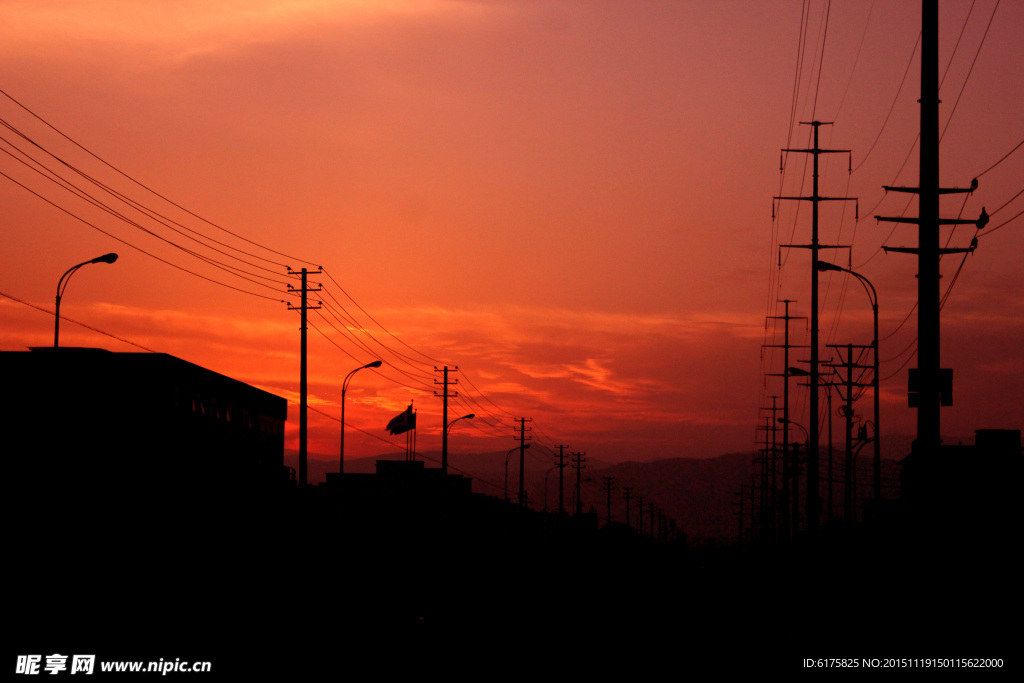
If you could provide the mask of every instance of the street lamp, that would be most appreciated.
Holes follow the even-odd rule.
[[[442,475],[447,475],[447,471],[448,467],[447,462],[447,440],[451,427],[460,420],[467,419],[471,419],[475,418],[475,414],[470,413],[448,423],[445,427],[442,454]]]
[[[345,425],[345,397],[348,385],[352,376],[361,369],[378,368],[382,365],[382,360],[377,360],[357,368],[347,374],[343,381],[341,404],[341,428],[340,445],[339,474],[343,474],[344,468],[344,447]]]
[[[547,471],[545,475],[544,486],[544,495],[543,512],[547,512],[548,486],[548,478],[551,472],[561,467],[557,464],[556,464]]]
[[[809,433],[805,427],[798,423],[783,417],[779,417],[781,418],[777,418],[777,422],[781,424],[788,424],[800,428],[803,432],[805,436],[805,440],[809,443]]]
[[[834,474],[833,470],[834,462],[833,439],[832,414],[832,402],[831,397],[833,384],[827,378],[823,377],[819,374],[818,379],[820,385],[826,389],[828,424],[828,478],[829,482],[828,495],[828,509],[829,521],[833,516],[833,500]],[[796,367],[789,367],[789,374],[795,376],[803,376],[810,377],[812,372]]]
[[[508,488],[508,465],[509,459],[512,453],[520,450],[520,446],[516,446],[508,451],[506,455],[505,462],[504,498],[509,503]],[[531,444],[530,443],[526,443],[521,447],[525,449],[530,448]]]
[[[818,261],[818,271],[835,271],[844,272],[854,276],[861,282],[868,294],[873,313],[874,334],[873,347],[874,358],[873,379],[875,433],[874,438],[873,487],[874,498],[877,504],[881,497],[880,434],[879,424],[880,412],[879,357],[879,349],[878,320],[879,312],[877,292],[871,282],[863,276],[851,270],[826,262]]]
[[[792,444],[793,454],[783,453],[784,473],[786,469],[786,462],[790,460],[789,475],[792,481],[791,491],[791,517],[794,537],[798,529],[799,501],[799,459],[798,452],[799,444]],[[802,425],[784,417],[779,417],[776,422],[786,425],[792,425],[801,429],[805,437],[805,450],[810,454],[810,440],[808,430]],[[789,505],[790,501],[784,501],[783,505]],[[806,495],[810,496],[810,490]],[[789,434],[787,429],[785,434]]]
[[[115,253],[109,253],[104,255],[79,264],[66,271],[59,281],[57,286],[55,320],[54,348],[59,348],[59,335],[60,305],[64,290],[65,290],[72,274],[78,269],[85,265],[100,263],[113,264],[119,256]]]
[[[475,414],[471,413],[464,416],[458,418],[449,423],[446,428],[449,433],[451,428],[454,424],[460,420],[467,419],[475,419]]]

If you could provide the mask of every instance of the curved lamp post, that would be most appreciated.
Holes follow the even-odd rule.
[[[880,455],[880,439],[879,420],[880,416],[879,377],[879,350],[878,321],[879,310],[877,293],[871,282],[863,276],[853,271],[830,263],[818,261],[818,271],[835,271],[844,272],[854,276],[861,282],[868,294],[873,313],[874,332],[873,349],[874,355],[873,380],[875,433],[874,440],[873,487],[874,498],[876,502],[880,500],[881,478]]]
[[[794,451],[792,455],[784,452],[783,455],[784,459],[791,458],[790,475],[792,480],[791,493],[792,498],[791,502],[791,518],[794,537],[798,528],[799,496],[799,459],[798,448],[799,444],[790,444]],[[784,417],[780,417],[776,419],[779,424],[792,425],[799,428],[804,433],[805,439],[804,448],[809,452],[810,441],[808,430],[802,425]],[[787,500],[784,504],[790,504]]]
[[[547,512],[548,488],[548,478],[552,471],[559,469],[559,465],[557,464],[548,469],[545,475],[544,486],[544,495],[543,512]]]
[[[60,305],[63,295],[72,274],[84,265],[99,263],[113,264],[117,259],[119,254],[113,253],[109,253],[104,255],[79,264],[66,271],[59,281],[57,286],[55,319],[54,348],[59,348],[59,335]]]
[[[833,491],[835,478],[833,470],[834,462],[832,418],[832,399],[831,399],[833,384],[826,377],[822,377],[819,373],[819,385],[826,390],[828,425],[828,483],[828,517],[831,521],[833,517]],[[789,374],[793,376],[810,377],[812,373],[801,368],[793,367],[789,367]]]
[[[339,474],[343,474],[344,470],[344,446],[345,424],[345,397],[348,385],[352,376],[361,369],[378,368],[382,365],[382,360],[377,360],[357,368],[347,374],[343,381],[341,404],[341,430],[340,445]]]
[[[505,502],[509,502],[508,489],[508,464],[511,454],[521,449],[518,445],[507,452],[505,460],[505,473],[504,496]],[[523,449],[530,448],[531,443],[527,443],[522,446]]]
[[[445,427],[442,455],[442,475],[447,476],[447,438],[451,428],[458,421],[465,419],[474,419],[476,414],[470,413],[454,420],[448,423]]]
[[[475,419],[475,414],[471,413],[466,415],[465,415],[456,419],[452,421],[448,424],[446,429],[450,432],[451,427],[457,422],[464,419]]]

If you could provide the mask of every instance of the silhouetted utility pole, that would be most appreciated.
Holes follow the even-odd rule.
[[[738,543],[742,544],[745,540],[744,527],[744,517],[745,513],[744,504],[747,486],[741,483],[738,495],[739,501],[733,501],[732,506],[739,507],[738,513],[733,513],[738,515]],[[752,508],[751,513],[751,518],[753,519],[754,514]],[[753,529],[750,534],[753,538]],[[751,502],[753,508],[753,500]]]
[[[525,490],[524,485],[526,441],[533,438],[526,436],[525,422],[529,421],[532,422],[532,418],[522,418],[514,418],[520,425],[519,435],[520,463],[518,502],[520,506],[525,506]]]
[[[828,420],[828,445],[827,449],[828,459],[828,477],[829,481],[828,498],[828,520],[832,521],[834,517],[834,461],[833,430],[832,419],[833,415],[832,406],[832,391],[834,384],[830,381],[822,383],[826,389]]]
[[[572,453],[572,466],[576,471],[576,515],[581,515],[583,509],[581,493],[581,472],[586,467],[585,460],[585,453]]]
[[[845,371],[845,379],[840,375],[841,381],[835,384],[837,390],[845,402],[843,412],[846,419],[845,457],[844,466],[844,518],[848,521],[855,521],[854,498],[855,472],[853,446],[853,403],[859,393],[855,390],[872,385],[860,381],[865,371],[873,369],[873,366],[859,364],[860,360],[866,350],[874,346],[846,344],[847,345],[827,345],[836,350],[842,362],[838,364],[832,364],[828,366],[837,369],[842,367]],[[858,349],[858,359],[853,359],[854,349]],[[855,380],[854,370],[861,371]]]
[[[630,505],[631,487],[623,487],[623,493],[625,501],[625,524],[628,528],[630,525]]]
[[[289,310],[300,310],[301,321],[300,376],[300,407],[299,460],[299,486],[307,486],[307,341],[307,310],[319,310],[320,306],[309,306],[307,300],[307,292],[321,292],[321,287],[310,289],[307,283],[307,277],[309,273],[305,267],[299,273],[288,268],[288,275],[301,275],[301,303],[299,307],[295,307],[289,304]],[[296,289],[289,284],[287,289],[292,292]],[[318,267],[316,274],[322,273],[322,269]]]
[[[768,373],[772,376],[782,376],[784,381],[783,406],[783,421],[786,426],[783,430],[782,495],[781,517],[780,524],[782,538],[789,538],[791,531],[795,532],[799,522],[795,519],[790,520],[790,501],[796,501],[796,496],[791,487],[796,478],[796,468],[792,466],[789,450],[788,436],[789,432],[789,379],[790,375],[789,354],[789,348],[807,348],[803,346],[798,347],[790,344],[789,324],[792,319],[806,319],[806,317],[789,316],[789,304],[794,302],[788,299],[779,301],[784,304],[784,316],[769,316],[769,319],[781,319],[785,322],[784,345],[763,345],[770,348],[784,348],[784,373]]]
[[[752,541],[756,540],[755,531],[754,511],[755,509],[755,498],[757,494],[757,487],[752,478],[752,481],[748,488],[750,492],[750,517],[751,521],[750,526],[750,540]],[[740,504],[741,524],[742,526],[743,499],[741,495]],[[740,532],[742,540],[742,527]]]
[[[974,240],[969,248],[939,248],[939,225],[975,224],[979,231],[988,223],[988,216],[984,209],[977,220],[939,218],[939,198],[941,194],[970,193],[977,188],[977,179],[972,180],[971,188],[939,188],[939,138],[938,3],[933,0],[922,0],[922,10],[919,186],[915,188],[884,186],[887,191],[919,194],[919,214],[917,218],[890,218],[875,216],[878,221],[918,223],[918,248],[884,248],[886,252],[917,253],[918,260],[918,368],[909,370],[908,395],[910,407],[917,407],[917,450],[931,456],[936,455],[941,442],[940,425],[940,405],[952,405],[952,370],[940,368],[940,280],[939,259],[943,254],[972,252],[977,245]]]
[[[449,366],[444,366],[442,370],[435,366],[434,371],[443,372],[443,381],[434,380],[434,385],[443,385],[443,393],[439,394],[435,391],[434,396],[443,398],[442,459],[441,465],[442,475],[447,475],[447,450],[448,424],[448,399],[458,397],[458,392],[449,394],[448,389],[450,385],[454,385],[458,383],[457,379],[450,382],[448,377],[449,371]],[[457,372],[459,368],[456,367],[451,370]]]
[[[558,514],[564,514],[564,469],[567,465],[564,454],[564,449],[569,447],[566,445],[558,445],[554,447],[559,448],[558,461],[555,466],[559,468],[559,495]]]
[[[606,524],[611,524],[611,493],[614,483],[615,477],[611,476],[603,476],[602,479],[603,480],[602,485],[607,495],[606,520]]]
[[[813,187],[811,196],[777,196],[777,200],[812,201],[812,239],[810,245],[779,245],[788,248],[806,248],[811,250],[811,342],[810,419],[807,473],[807,528],[810,533],[817,531],[820,519],[821,503],[819,495],[819,426],[818,422],[819,362],[819,326],[818,255],[820,249],[847,248],[841,245],[823,245],[819,243],[819,203],[823,201],[856,201],[856,198],[819,196],[819,158],[820,154],[841,153],[850,154],[850,150],[828,150],[819,148],[819,129],[821,125],[832,125],[831,122],[810,121],[800,124],[813,126],[813,149],[785,149],[781,151],[811,154],[813,158]],[[852,174],[852,159],[848,165]]]
[[[770,443],[767,436],[769,430],[771,426],[769,422],[770,418],[765,415],[765,440],[754,443],[761,447],[753,462],[759,471],[757,475],[752,475],[752,479],[760,480],[759,502],[751,509],[751,537],[757,537],[764,534],[768,527],[766,520],[766,512],[768,508],[768,500],[766,483],[769,479],[768,462],[770,456],[769,447]],[[759,432],[763,427],[758,427]]]
[[[638,521],[638,525],[637,529],[641,537],[643,536],[643,513],[645,501],[645,497],[637,495]]]
[[[648,504],[649,516],[650,532],[650,536],[653,540],[655,538],[654,527],[655,509],[655,505],[653,502],[649,502]]]
[[[778,523],[777,483],[776,479],[778,447],[776,437],[779,430],[777,426],[778,396],[772,395],[772,407],[761,410],[771,410],[771,416],[765,416],[765,440],[756,444],[763,446],[760,493],[761,500],[756,519],[752,517],[752,533],[756,532],[762,535],[773,535]]]

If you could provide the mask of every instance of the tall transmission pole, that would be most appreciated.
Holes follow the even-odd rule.
[[[520,452],[519,486],[518,497],[518,502],[520,506],[525,506],[525,490],[524,486],[526,441],[532,439],[532,437],[527,437],[525,426],[526,422],[532,422],[532,418],[521,417],[523,418],[514,418],[514,421],[519,422],[519,434],[518,438],[520,442],[519,448]]]
[[[576,495],[576,515],[582,515],[583,508],[581,492],[581,472],[586,467],[585,460],[585,453],[578,453],[571,453],[572,459],[572,468],[576,470],[576,487],[575,491]]]
[[[764,446],[762,460],[760,492],[761,500],[758,513],[755,518],[752,511],[752,532],[756,530],[765,535],[773,535],[775,530],[778,526],[778,485],[776,479],[778,463],[778,447],[776,436],[779,429],[777,419],[778,408],[777,403],[778,396],[772,395],[772,406],[761,410],[770,410],[771,416],[765,416],[765,425],[762,429],[766,432],[764,441],[757,444]]]
[[[447,454],[448,432],[448,399],[458,397],[458,392],[449,394],[448,390],[449,386],[459,383],[457,379],[449,383],[449,366],[444,366],[442,370],[435,366],[435,371],[443,372],[443,381],[434,380],[434,385],[443,385],[443,393],[439,394],[435,391],[434,396],[443,398],[442,460],[441,465],[442,475],[447,476]],[[457,372],[458,368],[456,367],[451,370]]]
[[[779,245],[784,247],[807,248],[811,250],[811,357],[809,445],[807,459],[807,528],[810,533],[816,532],[819,526],[821,507],[819,492],[819,319],[818,268],[820,249],[845,248],[838,245],[824,245],[819,243],[819,204],[824,201],[856,201],[856,198],[819,196],[819,158],[821,154],[841,153],[850,154],[850,150],[832,150],[819,148],[819,128],[823,125],[832,125],[831,122],[810,121],[800,124],[813,126],[813,149],[785,149],[781,151],[811,154],[813,158],[813,187],[811,196],[777,196],[775,200],[796,200],[812,202],[812,239],[810,245]]]
[[[602,486],[605,490],[607,499],[606,506],[606,524],[611,524],[611,492],[613,488],[615,477],[613,476],[602,476]]]
[[[795,487],[798,469],[790,454],[788,437],[790,420],[789,403],[789,379],[791,375],[789,361],[789,349],[795,347],[790,344],[789,322],[794,319],[807,319],[803,317],[789,316],[789,305],[793,300],[786,299],[781,301],[784,305],[784,316],[769,316],[770,319],[783,319],[785,328],[783,345],[764,345],[770,348],[784,348],[784,373],[769,373],[770,375],[783,377],[784,382],[783,405],[783,414],[782,423],[786,426],[782,431],[783,436],[782,453],[782,501],[780,527],[783,538],[789,538],[791,530],[798,528],[798,521],[790,516],[790,508],[797,509],[796,501],[797,497]]]
[[[564,449],[570,447],[566,445],[558,445],[555,447],[559,450],[557,466],[559,470],[559,497],[558,512],[560,515],[564,513],[564,468],[568,465],[565,461]]]
[[[623,487],[623,493],[625,501],[625,525],[630,528],[630,507],[631,487]]]
[[[870,346],[847,344],[845,345],[828,345],[836,350],[842,363],[829,365],[835,369],[842,368],[846,371],[845,379],[840,376],[840,381],[836,382],[835,387],[844,401],[843,412],[845,419],[844,497],[844,519],[848,522],[856,521],[855,498],[855,473],[853,443],[853,403],[857,397],[857,389],[871,385],[859,381],[864,371],[874,367],[860,364],[860,357]],[[854,379],[854,370],[862,371],[858,377]],[[858,350],[858,358],[854,358],[854,349]]]
[[[919,186],[915,188],[885,186],[884,190],[919,194],[918,218],[891,218],[876,216],[878,221],[918,223],[918,248],[883,247],[886,252],[917,253],[918,260],[918,368],[911,370],[908,384],[910,405],[917,408],[917,451],[934,456],[941,442],[940,405],[952,405],[952,371],[940,368],[940,278],[939,261],[942,254],[973,252],[976,243],[967,248],[939,248],[939,225],[975,224],[979,231],[989,220],[984,208],[977,220],[939,218],[939,198],[941,194],[970,193],[977,188],[977,179],[973,180],[970,188],[939,188],[939,122],[938,3],[933,0],[922,0],[922,34]]]
[[[637,499],[638,519],[638,525],[637,529],[640,535],[643,536],[643,513],[645,502],[644,496],[637,495]]]
[[[299,449],[299,485],[305,487],[307,483],[307,438],[308,434],[307,415],[307,311],[311,309],[319,309],[320,305],[312,307],[308,305],[307,296],[308,292],[319,292],[322,288],[318,285],[314,290],[308,287],[307,278],[309,271],[303,267],[299,273],[288,268],[288,275],[301,275],[301,303],[298,308],[289,304],[289,310],[300,310],[301,325],[300,366],[300,418]],[[289,284],[288,291],[296,291],[294,287]],[[318,267],[316,274],[322,273],[322,269]]]

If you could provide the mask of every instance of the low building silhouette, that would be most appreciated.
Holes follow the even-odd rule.
[[[220,487],[265,486],[287,478],[283,463],[284,423],[287,416],[287,400],[165,353],[118,353],[97,349],[71,348],[40,348],[25,352],[0,352],[0,368],[6,384],[0,409],[16,488],[40,493],[57,490],[65,494],[86,488],[94,494],[115,495],[129,489],[141,489],[149,494],[184,488],[192,491]]]
[[[1016,525],[1018,492],[1024,463],[1021,446],[1021,431],[1004,429],[977,429],[974,444],[941,445],[936,453],[923,453],[915,449],[901,461],[901,500],[907,511],[920,524],[952,529],[970,529],[972,534],[982,534],[987,529],[1001,529]]]

